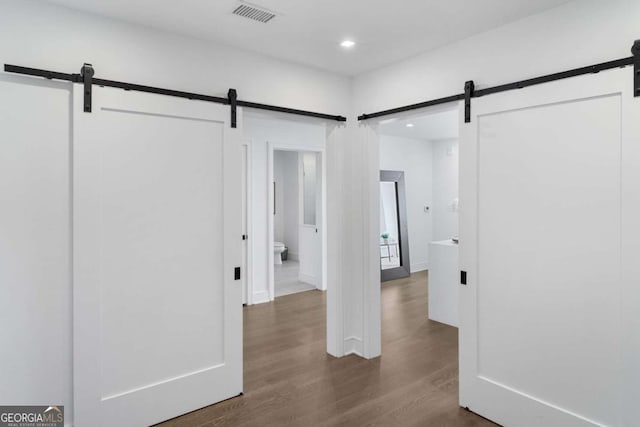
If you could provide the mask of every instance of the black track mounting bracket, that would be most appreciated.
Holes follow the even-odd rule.
[[[640,97],[640,40],[636,40],[632,46],[631,51],[633,55],[634,69],[634,97]]]
[[[471,123],[471,99],[474,95],[475,90],[475,86],[473,80],[465,82],[464,90],[465,112],[465,123]]]
[[[236,128],[237,126],[237,93],[236,89],[230,88],[227,95],[229,104],[231,109],[231,128]]]
[[[94,74],[94,70],[91,64],[86,63],[82,66],[80,75],[81,75],[84,86],[84,112],[91,113],[92,111],[92,79]]]

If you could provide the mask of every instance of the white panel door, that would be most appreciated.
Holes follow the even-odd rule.
[[[637,422],[631,419],[631,395],[637,395],[640,353],[638,349],[640,301],[638,279],[640,198],[640,100],[632,95],[633,70],[628,67],[473,99],[471,123],[461,125],[460,162],[461,179],[460,268],[468,272],[468,285],[460,287],[460,404],[505,426],[630,426]]]
[[[210,103],[93,86],[93,113],[83,113],[82,86],[74,86],[73,196],[74,268],[74,394],[77,426],[143,426],[153,424],[234,396],[242,392],[242,286],[234,277],[234,268],[241,265],[241,128],[229,128],[229,107]]]

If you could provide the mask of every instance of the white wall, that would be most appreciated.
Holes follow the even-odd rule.
[[[372,112],[463,92],[464,82],[473,79],[477,89],[629,56],[633,41],[640,38],[640,3],[636,0],[574,0],[558,7],[523,19],[461,41],[356,77],[354,81],[354,102],[357,112]]]
[[[246,116],[244,121],[245,135],[249,142],[252,167],[251,175],[251,194],[252,209],[250,213],[252,254],[253,266],[252,270],[253,304],[271,301],[275,296],[269,295],[268,270],[268,219],[267,212],[272,213],[272,208],[268,201],[270,184],[267,179],[268,169],[268,144],[271,143],[276,148],[288,150],[302,150],[306,147],[314,147],[321,150],[326,148],[327,131],[325,124],[319,121],[288,120],[283,118],[274,119],[259,113],[254,113]]]
[[[428,243],[433,240],[432,221],[432,213],[423,211],[425,206],[431,207],[433,203],[432,178],[432,144],[426,140],[408,138],[386,135],[380,135],[380,170],[388,170],[403,171],[405,175],[405,183],[407,219],[411,273],[428,269]]]
[[[282,242],[287,246],[289,259],[294,260],[298,260],[298,238],[299,240],[298,225],[299,199],[298,194],[298,152],[278,150],[274,152],[274,180],[276,184],[276,215],[274,215],[274,240]]]
[[[72,320],[71,301],[72,297],[71,228],[71,196],[70,191],[71,175],[69,150],[71,139],[68,85],[42,80],[34,84],[22,84],[23,79],[12,76],[0,75],[0,377],[0,401],[3,405],[54,404],[64,405],[67,425],[72,422]],[[32,117],[42,118],[36,125],[31,121]]]
[[[433,187],[433,201],[432,210],[433,228],[432,239],[435,241],[446,240],[458,234],[458,184],[459,180],[458,175],[458,139],[446,140],[432,141],[433,161],[432,159]]]
[[[349,78],[244,51],[207,41],[176,35],[55,6],[41,1],[25,0],[0,0],[0,62],[72,73],[77,73],[84,62],[93,64],[97,77],[226,97],[227,90],[232,87],[238,90],[238,99],[335,114],[343,114],[349,104]]]
[[[94,64],[97,77],[223,96],[231,86],[238,90],[240,99],[342,115],[350,104],[350,80],[345,77],[273,59],[204,41],[192,39],[69,10],[41,2],[26,0],[0,0],[0,62],[66,72],[78,72],[83,62]],[[18,317],[3,318],[3,347],[12,351],[2,353],[3,383],[9,386],[21,384],[22,389],[12,394],[11,389],[1,388],[0,401],[25,404],[59,403],[67,409],[67,423],[72,423],[71,328],[71,285],[67,270],[72,263],[68,249],[69,235],[63,235],[51,244],[58,249],[47,256],[46,266],[53,262],[55,268],[65,270],[44,284],[35,279],[45,272],[43,263],[32,264],[22,282],[16,282],[6,269],[0,269],[0,301],[11,302],[22,309],[26,327]],[[46,237],[62,231],[69,225],[68,198],[62,197],[54,203],[39,207],[32,200],[47,200],[53,193],[42,188],[40,192],[16,201],[15,209],[34,214],[34,210],[48,220],[37,224],[48,227]],[[58,170],[69,171],[69,151],[64,151],[61,156],[46,157],[47,168],[35,171],[34,179],[48,179],[45,171]],[[46,107],[57,113],[69,115],[69,96],[47,97]],[[61,135],[51,132],[47,144],[69,150],[69,134]],[[265,187],[266,164],[257,163],[253,184],[254,188]],[[35,105],[21,120],[54,116],[41,113]],[[35,87],[44,83],[43,79],[12,77]],[[324,142],[326,136],[325,125],[314,125],[312,135],[319,135]],[[266,157],[266,141],[271,135],[264,134],[256,151]],[[266,200],[259,200],[260,192],[252,207],[266,209]],[[252,236],[266,241],[266,225]],[[30,253],[44,248],[35,244],[26,249]],[[338,197],[342,197],[342,187],[338,186],[332,190]],[[23,96],[4,92],[2,98]],[[340,336],[341,325],[334,328],[338,340]],[[44,151],[31,153],[41,160]],[[29,124],[35,128],[44,125],[36,121]],[[57,87],[68,88],[70,84],[56,83]],[[63,118],[60,123],[66,127],[71,123]],[[44,342],[47,346],[46,351],[37,350]],[[64,225],[55,224],[61,214]],[[37,303],[38,308],[28,309],[31,303]],[[283,129],[284,139],[291,139]],[[266,283],[259,284],[266,292]],[[264,281],[265,274],[256,276]],[[339,356],[340,347],[334,345]],[[334,160],[340,156],[332,154]]]

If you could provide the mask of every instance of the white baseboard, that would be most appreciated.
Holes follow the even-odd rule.
[[[428,270],[428,263],[426,260],[425,262],[415,263],[416,264],[411,264],[410,269],[411,273],[413,273]]]
[[[361,338],[353,336],[345,338],[344,343],[345,356],[351,354],[355,354],[363,358],[364,351],[363,350],[363,342]]]
[[[317,288],[320,288],[320,286],[318,278],[314,276],[308,275],[303,273],[299,273],[299,279],[301,282],[309,284]]]
[[[253,304],[257,304],[269,302],[270,300],[268,291],[264,290],[265,291],[258,291],[253,293],[253,297],[252,302]]]

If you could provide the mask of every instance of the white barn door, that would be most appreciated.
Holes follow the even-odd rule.
[[[230,129],[230,107],[204,102],[93,86],[93,113],[83,113],[83,87],[74,86],[73,192],[74,314],[74,393],[76,426],[147,426],[237,395],[242,392],[242,291],[240,281],[234,281],[234,268],[241,265],[241,127]]]
[[[633,69],[627,67],[473,99],[471,123],[461,125],[460,160],[460,269],[468,272],[467,285],[460,288],[460,405],[506,426],[628,426],[635,425],[632,406],[639,378],[640,342],[640,288],[638,284],[640,251],[640,98],[633,98]]]

